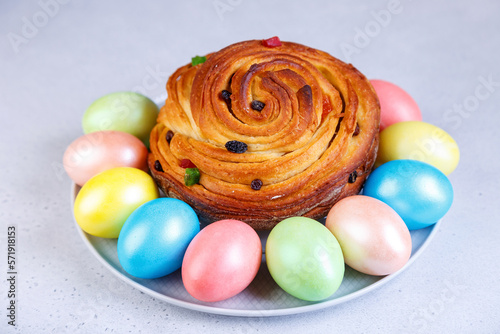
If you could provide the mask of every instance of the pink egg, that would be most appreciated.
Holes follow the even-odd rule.
[[[420,109],[414,99],[405,91],[398,86],[389,82],[381,80],[370,80],[370,81],[376,92],[379,98],[381,110],[380,129],[381,130],[395,123],[406,121],[421,121],[422,117]]]
[[[116,131],[99,131],[86,134],[78,138],[69,145],[64,154],[63,159],[63,164],[66,171],[70,178],[77,184],[81,186],[91,178],[99,173],[112,168],[119,167],[133,167],[148,172],[147,161],[148,151],[146,147],[139,139],[132,135],[124,132]]]
[[[334,205],[327,216],[325,225],[334,235],[337,239],[344,255],[345,263],[355,270],[366,274],[379,276],[391,274],[402,268],[407,262],[411,254],[412,246],[410,232],[402,219],[391,207],[379,200],[368,196],[357,195],[342,199]]]
[[[260,239],[256,232],[246,223],[236,220],[221,220],[205,227],[196,235],[189,245],[185,253],[182,265],[182,281],[187,291],[196,299],[207,302],[220,301],[235,296],[246,288],[256,276],[262,259],[262,251]]]

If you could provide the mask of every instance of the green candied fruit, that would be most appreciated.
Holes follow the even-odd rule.
[[[186,168],[184,177],[184,181],[186,186],[192,186],[198,183],[200,178],[200,173],[198,169],[199,168]]]
[[[196,56],[192,58],[192,63],[191,61],[192,66],[196,66],[196,65],[204,63],[206,61],[206,57],[204,56]]]

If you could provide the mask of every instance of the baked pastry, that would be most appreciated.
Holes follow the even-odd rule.
[[[335,202],[349,195],[358,194],[375,161],[378,145],[380,109],[377,97],[368,80],[350,64],[345,63],[324,52],[299,44],[288,42],[269,43],[261,40],[252,40],[234,44],[206,56],[206,61],[198,65],[189,64],[181,67],[167,80],[168,97],[150,137],[150,153],[148,161],[153,177],[167,196],[181,199],[191,205],[201,218],[209,222],[224,219],[239,219],[256,229],[270,229],[286,217],[303,216],[319,219],[324,217]],[[200,177],[195,185],[188,185],[190,173],[199,171]]]

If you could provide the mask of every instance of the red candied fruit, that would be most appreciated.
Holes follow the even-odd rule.
[[[280,41],[279,37],[275,36],[268,39],[262,40],[262,42],[263,46],[268,47],[278,47],[282,45],[281,41]]]
[[[189,159],[182,159],[179,164],[180,167],[183,168],[196,168],[196,164],[195,166]]]
[[[323,119],[332,111],[332,107],[329,99],[326,95],[323,100],[323,106],[322,115],[322,119]]]

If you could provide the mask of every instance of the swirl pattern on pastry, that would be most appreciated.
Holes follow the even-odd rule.
[[[202,218],[212,221],[229,218],[242,220],[256,229],[270,229],[285,217],[305,216],[317,219],[324,217],[333,204],[342,198],[359,192],[373,165],[377,153],[380,111],[377,96],[366,78],[350,64],[346,64],[324,52],[295,43],[283,42],[281,46],[273,48],[265,47],[259,39],[234,44],[208,56],[205,63],[194,66],[188,64],[178,69],[167,81],[168,97],[158,116],[158,123],[151,132],[149,164],[154,178],[167,196],[178,198],[190,204]],[[184,182],[185,169],[181,167],[183,159],[189,159],[200,171],[199,183],[187,187]],[[246,144],[247,150],[243,153],[233,153],[224,146],[232,140]]]

